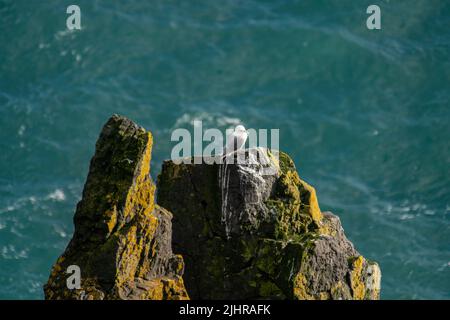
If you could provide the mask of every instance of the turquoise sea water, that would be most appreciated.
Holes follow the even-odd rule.
[[[0,299],[43,299],[42,286],[47,280],[51,266],[67,245],[73,231],[72,217],[84,183],[98,133],[109,116],[114,113],[125,115],[152,131],[155,137],[152,174],[155,178],[164,158],[170,158],[172,130],[199,118],[206,127],[226,128],[237,123],[253,128],[280,128],[280,147],[294,158],[301,176],[316,188],[322,210],[330,210],[339,215],[347,235],[363,255],[379,262],[382,270],[382,299],[450,299],[450,1],[344,1],[340,0],[278,1],[0,1]],[[66,30],[66,6],[77,3],[81,9],[82,31],[70,32]],[[382,30],[371,31],[366,28],[366,8],[370,3],[381,6]]]

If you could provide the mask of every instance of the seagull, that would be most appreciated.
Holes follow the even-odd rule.
[[[244,146],[248,136],[248,132],[243,125],[237,125],[234,130],[231,134],[227,136],[226,141],[226,145],[223,151],[223,155],[226,155],[231,153],[242,148]]]

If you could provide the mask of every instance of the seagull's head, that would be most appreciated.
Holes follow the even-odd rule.
[[[238,125],[235,127],[235,131],[236,133],[240,133],[242,134],[247,133],[247,131],[243,125]]]

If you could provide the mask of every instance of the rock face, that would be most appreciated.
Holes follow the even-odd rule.
[[[53,267],[49,280],[44,289],[46,299],[188,299],[182,278],[184,266],[182,257],[172,253],[171,238],[172,228],[171,224],[172,214],[154,203],[154,195],[155,187],[149,175],[152,144],[151,134],[127,119],[114,115],[105,125],[97,142],[95,154],[91,161],[89,172],[83,192],[82,200],[78,203],[74,219],[75,229],[73,237],[65,251],[59,258]],[[69,290],[66,282],[71,275],[65,272],[70,265],[79,266],[81,273],[81,288]]]
[[[376,263],[368,261],[357,252],[350,241],[345,236],[339,218],[331,213],[321,213],[314,188],[299,178],[293,162],[288,155],[280,152],[278,162],[268,150],[263,150],[276,169],[274,175],[261,175],[257,169],[263,165],[258,163],[250,165],[228,164],[176,164],[171,161],[165,161],[158,182],[157,200],[160,205],[173,212],[173,247],[184,256],[186,264],[184,278],[189,295],[195,299],[379,299],[381,271]],[[246,156],[250,159],[253,150],[246,150]]]

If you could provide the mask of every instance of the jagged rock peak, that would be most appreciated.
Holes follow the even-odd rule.
[[[151,134],[128,119],[114,114],[104,126],[97,141],[95,153],[91,161],[88,176],[84,187],[82,199],[77,206],[74,219],[75,229],[73,237],[65,251],[56,262],[44,290],[46,299],[188,299],[182,277],[184,266],[182,257],[172,253],[171,238],[172,229],[171,224],[172,214],[154,203],[155,186],[150,177],[150,162],[153,139]],[[66,273],[68,267],[74,265],[79,267],[81,279],[80,288],[68,288],[67,284],[70,274]]]

